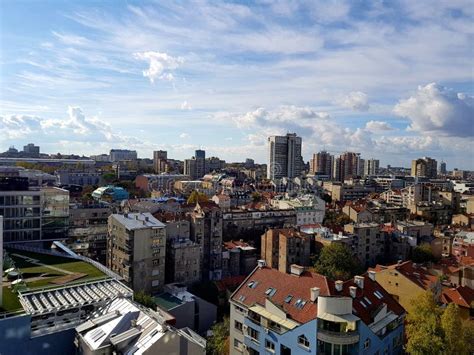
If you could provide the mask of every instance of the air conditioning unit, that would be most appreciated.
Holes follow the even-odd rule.
[[[269,333],[269,329],[268,328],[264,328],[265,333],[268,334]]]

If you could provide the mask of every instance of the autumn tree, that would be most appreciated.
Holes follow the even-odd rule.
[[[190,195],[187,201],[188,204],[195,204],[198,202],[206,202],[208,201],[208,197],[203,193],[197,192],[199,191],[194,190]]]
[[[441,316],[441,327],[443,331],[444,339],[444,354],[469,354],[471,349],[469,348],[470,342],[473,338],[470,338],[472,329],[469,329],[469,326],[473,326],[467,323],[463,325],[458,306],[454,303],[449,303]]]
[[[333,243],[324,247],[323,247],[315,264],[315,271],[333,280],[347,280],[353,276],[360,273],[362,270],[361,266],[352,254],[350,249],[346,245],[339,243]]]
[[[412,258],[413,262],[419,263],[423,263],[433,261],[435,261],[435,258],[432,252],[431,246],[426,243],[424,243],[414,248],[412,252]]]
[[[213,355],[229,354],[229,338],[230,322],[228,317],[225,317],[222,322],[215,324],[211,329],[212,334],[207,340],[206,350],[206,354]]]

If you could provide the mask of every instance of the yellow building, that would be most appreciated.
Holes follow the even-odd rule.
[[[411,301],[422,293],[429,289],[438,297],[440,296],[441,286],[437,276],[431,275],[425,268],[410,261],[407,261],[387,266],[378,265],[369,271],[375,272],[376,281],[402,305],[409,313],[413,306]]]

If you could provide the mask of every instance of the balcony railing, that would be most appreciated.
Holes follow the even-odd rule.
[[[353,344],[359,342],[359,336],[358,332],[352,331],[354,332],[337,332],[320,329],[318,328],[317,339],[327,343],[337,344],[342,345],[346,345]]]

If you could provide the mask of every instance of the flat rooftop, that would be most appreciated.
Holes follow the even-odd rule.
[[[135,213],[117,214],[113,214],[112,217],[113,218],[126,227],[126,229],[131,230],[149,228],[164,228],[166,224],[164,224],[151,215],[152,214],[147,212],[145,213]]]

